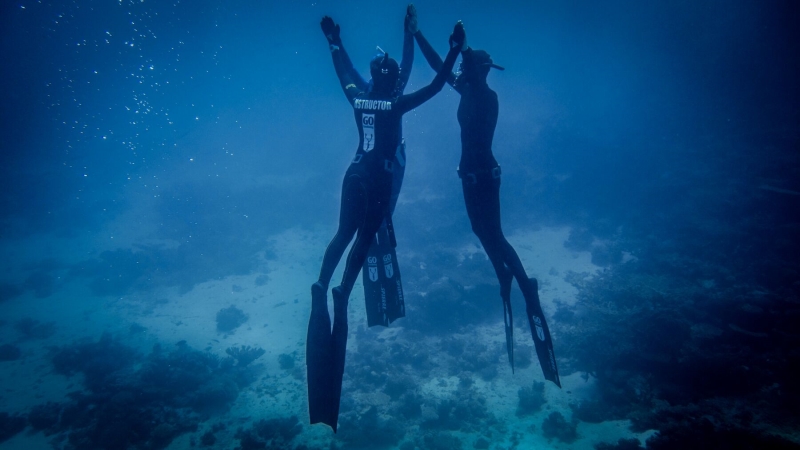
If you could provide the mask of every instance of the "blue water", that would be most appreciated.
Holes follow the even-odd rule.
[[[376,45],[400,57],[406,3],[338,1],[17,1],[0,5],[2,160],[0,164],[0,448],[398,448],[402,449],[615,448],[796,448],[800,442],[797,321],[800,308],[800,169],[799,8],[793,1],[565,2],[425,2],[417,5],[421,30],[441,53],[456,20],[464,21],[470,46],[486,50],[507,70],[488,76],[501,104],[493,151],[503,168],[502,225],[530,274],[540,279],[542,302],[552,331],[565,389],[543,385],[519,291],[513,290],[518,365],[513,375],[506,360],[501,307],[493,271],[469,225],[455,168],[459,159],[458,95],[449,87],[403,119],[409,164],[394,219],[408,314],[388,328],[366,329],[360,283],[351,298],[349,343],[338,435],[321,425],[308,426],[305,371],[305,333],[310,307],[309,285],[316,280],[324,248],[336,229],[342,178],[358,142],[350,108],[339,86],[318,21],[326,14],[337,20],[352,60],[365,76]],[[407,92],[427,85],[435,76],[418,49]]]

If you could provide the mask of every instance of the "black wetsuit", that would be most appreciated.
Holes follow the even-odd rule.
[[[359,143],[354,159],[347,171],[343,182],[339,226],[337,232],[325,252],[321,274],[332,273],[346,247],[356,234],[355,240],[348,256],[341,285],[333,289],[334,317],[332,328],[325,298],[327,287],[322,278],[312,286],[312,306],[307,338],[307,359],[310,423],[324,422],[336,430],[345,358],[348,327],[347,320],[347,301],[365,258],[373,237],[388,213],[392,188],[393,160],[401,138],[401,124],[403,114],[421,105],[442,89],[458,55],[456,48],[449,52],[441,70],[431,84],[411,94],[404,95],[388,94],[382,96],[374,91],[365,92],[357,87],[344,66],[341,54],[334,45],[332,53],[337,75],[347,98],[352,106],[359,133]]]
[[[414,40],[413,35],[406,29],[404,33],[403,50],[398,80],[394,95],[398,96],[403,94],[409,78],[413,64],[414,56]],[[406,160],[405,145],[399,145],[393,160],[394,164],[392,190],[389,208],[390,214],[393,214],[402,184],[404,175]],[[340,45],[342,67],[346,72],[358,89],[364,92],[370,92],[372,85],[372,80],[366,81],[355,68],[346,51],[343,45]],[[400,135],[402,141],[402,125],[401,123]],[[385,221],[381,226],[386,226]]]
[[[529,279],[517,253],[503,234],[501,223],[499,190],[501,170],[492,152],[492,144],[499,111],[497,94],[486,84],[485,78],[475,77],[468,82],[463,82],[451,73],[447,80],[461,96],[457,116],[461,131],[462,149],[458,172],[461,179],[465,204],[472,228],[487,253],[500,283],[502,300],[504,304],[507,336],[513,333],[513,319],[511,315],[510,296],[512,276],[516,279],[525,299],[532,335],[539,351],[539,330],[543,328],[549,335],[538,298],[538,287],[535,279]],[[416,32],[415,37],[424,56],[434,70],[440,70],[442,60],[420,32]],[[545,348],[545,354],[539,353],[545,376],[560,386],[555,360],[551,350]],[[513,345],[509,339],[509,357],[513,366]]]
[[[481,242],[493,265],[504,290],[511,280],[509,275],[513,274],[524,293],[528,290],[529,282],[523,266],[516,252],[506,239],[501,228],[499,191],[500,183],[500,170],[492,151],[492,143],[499,111],[497,95],[486,83],[456,83],[456,77],[451,73],[447,80],[461,96],[457,115],[461,131],[462,149],[458,172],[461,179],[466,208],[474,232]],[[419,31],[415,36],[424,55],[435,70],[441,65],[441,59]]]
[[[389,158],[392,162],[392,179],[388,213],[393,214],[403,181],[406,161],[405,146],[401,145],[402,139],[402,121],[400,121],[398,132],[399,139],[393,155]],[[365,93],[370,93],[372,86],[372,80],[366,81],[356,70],[343,45],[339,41],[337,53],[334,57],[334,64],[337,70],[337,75],[340,72],[349,79],[349,83],[353,84],[356,90]],[[403,93],[408,81],[413,63],[414,49],[414,42],[413,35],[405,30],[404,35],[403,52],[397,84],[391,97],[399,97]],[[342,246],[337,240],[334,247],[329,246],[320,273],[319,280],[323,285],[328,286],[336,266],[350,240]],[[340,229],[342,228],[343,210],[340,214]],[[386,221],[382,220],[379,227],[386,227]],[[343,195],[342,204],[344,205],[344,197],[345,193],[343,184]],[[360,135],[363,139],[362,129],[359,128]],[[345,182],[349,179],[346,174]]]

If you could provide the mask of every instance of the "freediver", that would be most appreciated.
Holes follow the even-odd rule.
[[[370,69],[373,82],[372,89],[366,92],[356,86],[345,67],[340,49],[331,35],[327,35],[334,66],[342,88],[353,109],[359,136],[358,149],[343,179],[338,230],[325,251],[319,280],[311,286],[312,304],[308,330],[306,357],[310,423],[326,423],[336,432],[338,419],[348,331],[347,316],[348,299],[365,258],[372,239],[389,210],[394,166],[393,159],[401,138],[400,127],[403,114],[423,104],[442,89],[466,38],[463,26],[458,22],[449,38],[450,49],[436,76],[430,84],[410,94],[399,95],[395,92],[399,75],[399,65],[385,53],[372,59]],[[348,255],[341,284],[332,289],[333,303],[333,323],[332,328],[327,306],[327,289],[334,269],[354,235],[356,239]],[[334,23],[330,18],[324,17],[322,24]]]
[[[399,272],[394,248],[396,244],[393,226],[391,221],[403,182],[406,162],[406,150],[400,125],[400,142],[393,157],[392,188],[388,215],[382,222],[368,250],[368,255],[372,260],[369,265],[366,260],[363,266],[364,287],[368,326],[381,325],[386,326],[394,320],[405,315],[405,309]],[[338,47],[343,70],[348,74],[356,88],[363,92],[369,92],[373,85],[373,80],[366,81],[355,68],[342,42],[340,34],[340,26],[329,17],[324,17],[321,23],[322,31],[329,43]],[[392,96],[398,96],[403,94],[411,72],[414,56],[414,38],[408,26],[410,18],[416,14],[412,3],[407,8],[404,20],[404,33],[402,57],[399,66],[399,75]],[[391,265],[391,271],[378,271],[378,261],[383,265]],[[333,273],[321,275],[322,279],[330,279]],[[329,267],[331,271],[336,267]]]
[[[526,303],[526,310],[537,355],[546,379],[561,387],[549,331],[539,300],[537,279],[528,277],[519,257],[504,235],[501,225],[499,189],[500,185],[501,169],[492,152],[492,143],[498,117],[499,105],[497,95],[487,84],[487,76],[492,68],[504,70],[501,66],[495,64],[487,52],[470,48],[465,43],[462,52],[461,72],[457,75],[449,72],[447,81],[461,96],[457,112],[457,117],[461,130],[462,151],[457,173],[461,180],[466,209],[474,232],[484,248],[493,266],[500,284],[500,293],[503,304],[508,358],[514,371],[513,336],[513,317],[510,301],[512,278],[516,279]],[[409,28],[430,66],[440,73],[443,67],[441,59],[419,29],[416,9],[410,9]]]

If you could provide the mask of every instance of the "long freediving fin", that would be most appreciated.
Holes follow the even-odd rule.
[[[382,226],[378,231],[370,247],[362,269],[362,276],[368,327],[378,325],[387,326],[396,319],[405,316],[404,302],[402,284],[395,251],[392,241],[390,231],[387,226]]]
[[[331,386],[331,406],[329,410],[331,422],[327,422],[336,434],[337,428],[340,405],[345,362],[348,331],[347,308],[349,294],[344,291],[341,285],[332,289],[332,294],[334,305],[334,317],[331,335],[332,347],[332,371],[330,384]]]
[[[331,331],[331,323],[327,308],[326,288],[318,282],[312,285],[312,308],[307,335],[306,354],[308,397],[310,424],[324,423],[335,429],[338,413],[334,412],[335,405],[331,381],[334,373],[332,349],[333,345]]]
[[[512,272],[504,265],[503,270],[498,272],[498,277],[500,284],[500,293],[503,304],[506,345],[509,362],[511,366],[513,375],[515,370],[514,357],[513,326],[513,316],[510,298],[511,288],[513,277]]]
[[[362,279],[368,327],[378,325],[389,326],[388,318],[386,314],[385,289],[382,282],[381,263],[382,258],[380,244],[380,228],[379,231],[373,239],[362,268]]]
[[[514,360],[513,324],[513,316],[510,301],[503,300],[504,313],[504,318],[506,345],[509,362],[511,366],[513,375],[515,369]]]
[[[531,288],[530,298],[526,298],[526,308],[533,339],[535,346],[539,362],[544,374],[544,378],[555,383],[560,389],[561,385],[554,352],[552,342],[551,335],[542,310],[538,294],[538,281],[534,278],[530,278]]]

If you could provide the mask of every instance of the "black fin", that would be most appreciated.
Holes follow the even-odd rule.
[[[310,424],[324,423],[335,429],[336,425],[336,418],[334,414],[334,402],[331,382],[334,371],[332,353],[331,323],[327,308],[326,288],[320,282],[312,284],[312,307],[307,336],[306,349],[307,380]]]
[[[392,244],[391,235],[387,227],[382,226],[378,231],[370,247],[362,269],[362,277],[368,326],[371,327],[376,325],[387,326],[395,320],[405,316],[405,311],[402,284],[394,246]]]
[[[560,380],[551,338],[550,332],[540,304],[538,293],[538,281],[534,278],[530,278],[531,285],[530,287],[531,291],[527,293],[523,292],[525,295],[527,313],[533,339],[540,364],[543,371],[544,378],[552,382],[561,388]]]

